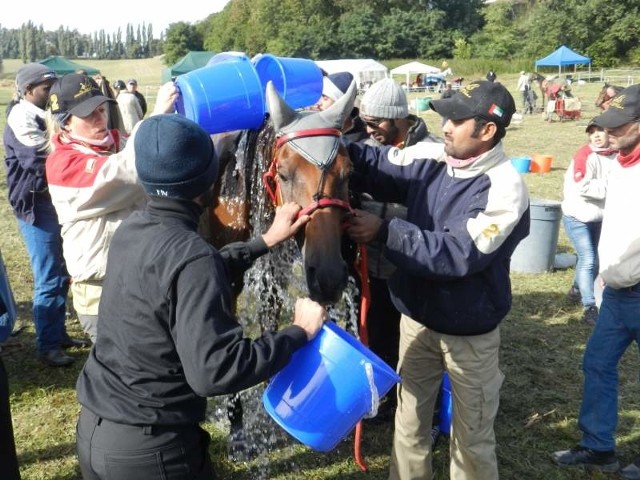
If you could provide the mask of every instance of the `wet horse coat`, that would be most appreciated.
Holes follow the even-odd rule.
[[[234,241],[246,240],[265,231],[273,220],[274,206],[293,201],[304,207],[301,213],[310,215],[311,219],[297,236],[296,241],[302,255],[306,281],[310,297],[321,303],[334,303],[339,299],[348,282],[348,266],[342,254],[343,240],[343,226],[350,212],[348,182],[352,167],[347,152],[340,140],[340,128],[352,110],[356,92],[354,82],[345,96],[325,111],[295,112],[282,100],[270,82],[266,94],[269,117],[260,129],[214,135],[213,141],[220,160],[220,175],[215,187],[217,203],[203,215],[200,227],[201,233],[213,244],[218,247]],[[287,279],[275,273],[277,268],[267,265],[267,272],[258,279],[261,301],[257,315],[261,330],[277,328],[277,318],[283,305],[282,289],[278,289],[274,282],[286,283]],[[231,424],[230,447],[233,457],[247,449],[242,417],[243,413],[239,398],[231,398],[228,412]],[[244,287],[243,278],[234,278],[233,283],[236,300]]]

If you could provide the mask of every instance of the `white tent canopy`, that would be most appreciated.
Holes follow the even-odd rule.
[[[441,73],[440,69],[417,61],[413,61],[395,68],[390,71],[391,76],[398,75],[404,75],[406,78],[406,85],[411,85],[410,79],[412,75],[423,74],[432,74]]]
[[[359,89],[363,88],[363,84],[369,82],[373,83],[383,78],[388,77],[388,70],[386,66],[372,59],[338,59],[336,60],[328,60],[316,61],[316,64],[322,69],[329,74],[346,71],[352,74],[356,82]]]

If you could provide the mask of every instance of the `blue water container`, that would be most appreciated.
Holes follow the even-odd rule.
[[[332,450],[355,426],[365,416],[377,408],[377,400],[385,395],[400,379],[396,372],[368,348],[333,322],[326,322],[315,338],[295,353],[287,366],[272,378],[263,395],[263,404],[268,414],[286,431],[300,442],[315,450],[326,452]]]
[[[441,395],[440,418],[439,426],[441,433],[449,435],[451,430],[452,410],[453,408],[452,403],[451,386],[448,373],[444,371],[441,389]]]
[[[252,59],[255,69],[264,89],[269,81],[273,82],[275,89],[289,106],[294,109],[303,108],[315,105],[320,99],[322,93],[323,83],[322,71],[313,60],[302,58],[280,57],[269,54],[258,54]]]

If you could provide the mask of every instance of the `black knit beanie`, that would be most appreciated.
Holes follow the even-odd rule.
[[[209,134],[194,122],[179,114],[164,114],[150,117],[142,121],[134,137],[135,163],[139,179],[148,195],[152,196],[193,199],[207,191],[217,179],[218,160]]]

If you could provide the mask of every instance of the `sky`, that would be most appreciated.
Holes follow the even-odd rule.
[[[155,38],[159,37],[161,32],[171,24],[181,21],[192,23],[203,20],[209,15],[222,10],[229,0],[179,0],[175,2],[164,2],[157,0],[118,0],[105,2],[88,0],[83,1],[69,0],[63,2],[48,0],[29,0],[26,8],[15,8],[10,12],[5,12],[0,19],[0,26],[9,29],[19,28],[30,20],[37,26],[42,25],[46,31],[58,29],[61,25],[72,30],[77,29],[80,33],[89,34],[104,29],[106,33],[115,33],[120,26],[124,35],[128,23],[133,25],[135,29],[143,23],[152,25]],[[100,6],[106,4],[106,8]]]

